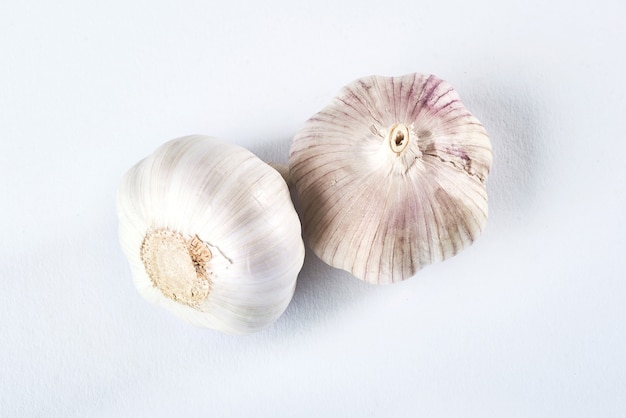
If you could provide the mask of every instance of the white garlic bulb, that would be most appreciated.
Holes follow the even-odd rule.
[[[304,237],[316,255],[328,264],[345,270],[370,283],[393,283],[411,277],[424,265],[451,257],[473,242],[484,228],[487,217],[487,196],[485,182],[492,163],[492,153],[489,139],[483,126],[461,103],[458,95],[448,83],[432,75],[410,74],[399,77],[370,76],[357,80],[343,88],[328,106],[308,120],[292,142],[289,163],[291,180],[295,185],[301,206]]]
[[[294,209],[288,188],[280,174],[243,147],[222,143],[206,136],[189,136],[170,141],[133,167],[124,177],[117,195],[120,241],[131,267],[134,284],[144,297],[194,324],[233,334],[246,334],[266,327],[279,317],[287,307],[294,293],[297,276],[303,264],[304,252],[299,219]]]

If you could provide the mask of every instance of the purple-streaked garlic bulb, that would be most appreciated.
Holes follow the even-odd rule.
[[[452,257],[475,241],[485,227],[488,209],[485,183],[492,163],[492,152],[488,135],[480,122],[462,104],[456,91],[446,82],[432,75],[410,74],[398,77],[371,76],[359,79],[344,87],[328,106],[308,120],[292,141],[289,161],[290,177],[296,189],[301,208],[304,238],[318,257],[331,266],[343,269],[370,283],[381,284],[397,282],[409,278],[425,265]]]

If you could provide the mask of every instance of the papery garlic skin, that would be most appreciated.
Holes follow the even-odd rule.
[[[485,182],[492,163],[492,151],[488,136],[482,125],[463,105],[454,89],[446,82],[432,75],[411,74],[399,77],[370,76],[357,80],[343,88],[328,106],[308,120],[292,141],[289,161],[290,177],[295,186],[302,210],[304,238],[317,256],[329,265],[343,269],[368,282],[379,284],[396,282],[409,278],[425,265],[451,257],[472,243],[484,228],[487,217],[487,196]]]
[[[247,334],[267,327],[284,312],[294,293],[297,276],[303,264],[304,252],[299,219],[292,204],[288,188],[280,174],[243,147],[224,143],[212,138],[197,135],[176,139],[166,143],[126,173],[118,190],[117,203],[120,243],[130,262],[134,284],[146,299],[169,310],[191,323],[232,334]]]

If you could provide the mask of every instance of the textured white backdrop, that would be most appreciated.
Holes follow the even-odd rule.
[[[626,142],[623,126],[626,113],[626,35],[623,2],[467,1],[220,1],[8,1],[0,5],[0,366],[0,416],[93,416],[440,417],[624,417],[626,412]],[[495,162],[489,179],[490,219],[485,233],[473,247],[449,261],[425,268],[409,281],[386,287],[369,286],[325,265],[309,253],[294,298],[286,312],[270,329],[248,337],[232,337],[190,326],[140,298],[131,283],[129,270],[118,244],[115,193],[123,172],[166,140],[191,133],[209,134],[248,147],[264,159],[286,162],[290,139],[306,119],[323,107],[344,84],[368,74],[399,75],[416,71],[437,74],[456,87],[467,107],[483,122],[492,138]]]

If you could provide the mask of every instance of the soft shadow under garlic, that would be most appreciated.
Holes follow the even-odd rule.
[[[292,335],[309,331],[320,325],[339,317],[341,313],[360,303],[372,292],[377,291],[374,287],[357,279],[345,271],[333,268],[322,262],[307,246],[305,257],[305,261],[296,285],[296,290],[290,304],[281,317],[273,325],[279,333]]]
[[[488,185],[490,213],[489,225],[509,225],[525,221],[535,205],[538,188],[542,177],[546,171],[549,152],[546,148],[547,140],[547,130],[549,113],[546,104],[535,91],[530,83],[521,84],[514,75],[507,77],[501,75],[497,79],[491,76],[467,81],[463,89],[464,96],[468,105],[483,122],[491,134],[494,157],[494,162]]]
[[[280,318],[273,324],[272,328],[280,332],[284,330],[291,334],[295,331],[305,331],[323,322],[362,300],[370,292],[377,289],[342,270],[329,266],[321,260],[306,245],[306,252],[303,266],[299,274],[294,295],[290,304]],[[283,139],[256,141],[249,149],[262,160],[274,164],[286,164],[292,139],[290,136]],[[297,214],[302,213],[294,189],[290,188],[292,198]]]
[[[289,151],[292,138],[289,137],[274,139],[262,138],[254,139],[256,140],[246,147],[259,158],[263,161],[273,164],[287,165],[289,155]]]

